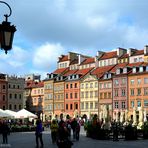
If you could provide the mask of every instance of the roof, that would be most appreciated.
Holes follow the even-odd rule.
[[[75,59],[69,63],[71,64],[69,65],[78,64],[78,59]]]
[[[128,58],[129,56],[129,54],[125,53],[127,54],[124,54],[120,57],[118,59]]]
[[[40,82],[34,81],[30,82],[27,82],[26,84],[26,88],[33,88],[44,87],[44,82],[42,81]]]
[[[127,63],[120,63],[116,65],[111,71],[113,73],[115,73],[117,68],[123,68],[127,66],[129,64]]]
[[[91,68],[82,69],[78,70],[75,74],[77,74],[81,75],[80,79],[81,78],[84,76],[94,68],[95,67],[91,67]]]
[[[135,63],[131,63],[126,66],[128,67],[132,67],[130,68],[135,67],[143,66],[144,62],[139,62]]]
[[[92,64],[90,63],[95,63],[95,58],[87,58],[79,65]]]
[[[138,50],[134,52],[131,56],[143,55],[144,54],[144,50]]]
[[[62,76],[68,76],[73,74],[77,72],[79,70],[69,70]]]
[[[56,74],[60,74],[68,70],[70,68],[59,68],[61,69],[57,69],[53,72],[51,73]]]
[[[57,62],[61,62],[68,61],[68,55],[61,55],[61,57],[59,57],[59,61]]]
[[[103,60],[117,57],[117,51],[113,51],[111,52],[107,52],[102,55],[99,59],[99,60]]]
[[[95,69],[95,70],[91,72],[92,75],[96,75],[99,79],[100,78],[104,75],[104,73],[109,71],[115,66],[102,66],[104,67],[99,67]]]

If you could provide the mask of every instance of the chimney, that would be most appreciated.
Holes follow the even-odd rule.
[[[148,45],[145,45],[144,48],[144,55],[147,55],[148,53]]]

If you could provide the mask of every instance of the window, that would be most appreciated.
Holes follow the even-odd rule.
[[[98,97],[98,91],[95,91],[95,97]]]
[[[148,84],[148,78],[144,78],[144,84]]]
[[[88,91],[86,91],[85,94],[85,98],[88,98]]]
[[[121,106],[122,104],[122,109],[125,109],[126,105],[125,107],[125,102],[122,102]]]
[[[100,99],[104,98],[103,97],[103,93],[100,93]]]
[[[17,99],[17,94],[14,95],[15,99]]]
[[[82,101],[81,105],[81,109],[84,109],[84,103]]]
[[[10,111],[12,109],[12,105],[10,103],[9,107]]]
[[[88,84],[87,82],[85,88],[88,88]]]
[[[73,96],[72,93],[70,93],[70,97],[72,100]]]
[[[75,109],[78,109],[78,104],[75,104]]]
[[[90,98],[94,97],[93,96],[93,91],[90,91]]]
[[[90,88],[93,88],[93,83],[90,83]]]
[[[144,100],[144,107],[148,107],[148,100]]]
[[[75,88],[77,88],[77,83],[75,83]]]
[[[5,101],[5,95],[3,95],[3,101]]]
[[[144,95],[148,95],[148,88],[144,88]]]
[[[137,90],[137,94],[138,96],[141,95],[141,88],[138,88]]]
[[[93,103],[91,101],[90,105],[90,109],[93,109]]]
[[[137,84],[140,85],[141,83],[141,79],[137,79]]]
[[[138,61],[137,58],[134,58],[134,63]]]
[[[66,93],[66,99],[68,99],[68,93]]]
[[[107,96],[107,93],[104,93],[104,97],[106,100]]]
[[[22,97],[21,93],[20,95],[19,93],[19,99],[23,98]]]
[[[130,89],[131,95],[132,96],[134,96],[134,89]]]
[[[18,84],[17,88],[19,89],[20,88]]]
[[[68,110],[68,104],[66,104],[66,110]]]
[[[127,68],[124,68],[123,71],[123,73],[127,73]]]
[[[143,72],[143,66],[140,66],[139,71],[139,72]]]
[[[141,101],[137,101],[137,107],[141,107]]]
[[[120,74],[120,70],[119,67],[116,71],[116,74]]]
[[[111,97],[111,93],[109,91],[108,96],[109,100]]]
[[[117,79],[115,79],[114,83],[115,85],[119,85],[119,83]]]
[[[86,105],[85,109],[88,109],[88,103],[86,103]]]
[[[122,78],[122,85],[126,84],[126,78]]]
[[[99,108],[98,107],[98,102],[95,102],[95,109]]]
[[[6,89],[6,87],[7,86],[3,85],[3,89]]]
[[[122,93],[121,96],[125,96],[125,89],[122,89]]]
[[[95,82],[95,88],[99,87],[98,86],[98,82]]]
[[[71,103],[70,105],[70,110],[74,109],[73,108],[73,105]]]
[[[9,83],[9,88],[11,88],[11,85]]]
[[[15,104],[14,107],[15,111],[17,108],[17,106]]]
[[[115,89],[115,96],[118,97],[118,89]]]
[[[134,80],[133,79],[130,81],[132,86],[133,84],[134,86]]]
[[[76,99],[78,95],[76,94],[78,93],[75,93],[75,97]]]
[[[131,106],[133,109],[134,105],[134,101],[131,101]]]
[[[84,84],[81,84],[81,89],[85,88],[84,87]]]
[[[81,92],[81,98],[84,98],[84,92]]]
[[[132,72],[135,73],[136,73],[136,67],[133,67]]]
[[[70,86],[71,89],[73,87],[71,83]]]
[[[118,109],[118,102],[116,100],[115,105],[115,109]]]
[[[68,89],[68,84],[66,84],[66,89]]]

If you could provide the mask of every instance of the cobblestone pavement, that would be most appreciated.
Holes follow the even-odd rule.
[[[76,142],[74,142],[74,144],[72,148],[108,148],[147,148],[148,146],[148,140],[143,140],[129,141],[119,140],[118,142],[114,142],[111,140],[96,140],[89,138],[86,137],[85,134],[84,130],[82,128],[81,132],[80,141]],[[0,144],[0,147],[1,148],[3,147],[8,148],[35,148],[35,136],[34,132],[22,132],[20,133],[11,133],[9,137],[8,135],[9,143],[9,145],[4,145]],[[57,148],[57,146],[52,144],[51,142],[51,138],[50,131],[44,131],[43,135],[44,147],[45,148]],[[2,139],[2,137],[0,134],[0,142],[1,144]]]

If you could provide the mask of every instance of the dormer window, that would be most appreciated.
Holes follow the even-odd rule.
[[[104,77],[104,79],[107,79],[107,74],[105,74]]]
[[[127,73],[127,69],[126,66],[123,70],[123,73]]]
[[[109,73],[108,76],[108,78],[111,78],[111,73]]]
[[[77,77],[77,75],[74,75],[74,79],[78,78]]]
[[[135,73],[136,73],[136,67],[133,67],[132,72]]]
[[[139,72],[143,72],[143,66],[140,66],[139,71]]]
[[[120,69],[118,69],[120,68],[116,69],[116,74],[120,74]]]
[[[148,71],[148,66],[146,66],[146,71]]]
[[[70,79],[72,79],[72,75],[71,74]]]

